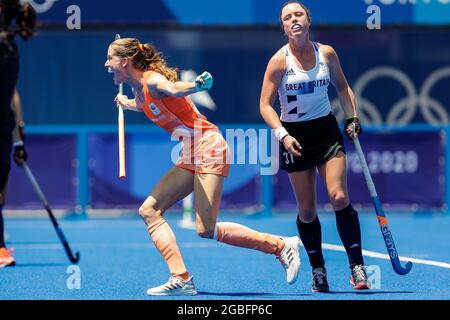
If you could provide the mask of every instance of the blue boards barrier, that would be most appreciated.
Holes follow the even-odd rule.
[[[128,176],[126,181],[118,180],[117,130],[116,126],[29,126],[27,145],[30,157],[29,163],[53,207],[79,213],[85,213],[87,209],[111,209],[136,210],[163,174],[172,166],[171,157],[177,144],[165,132],[154,126],[130,125],[126,127],[127,139],[126,143]],[[448,186],[450,149],[447,144],[448,128],[423,125],[412,125],[403,127],[367,127],[361,139],[373,177],[384,206],[388,209],[412,211],[427,210],[446,211],[450,195]],[[229,177],[225,181],[222,209],[257,212],[296,210],[296,205],[287,176],[284,172],[276,172],[278,156],[268,158],[273,149],[261,150],[262,140],[267,139],[265,126],[259,124],[220,126],[232,149],[234,156]],[[40,205],[22,171],[13,164],[6,208],[20,210],[39,209]],[[371,207],[370,199],[353,146],[347,144],[349,194],[353,203],[362,209]],[[318,208],[324,210],[331,210],[324,185],[318,180]],[[239,140],[234,137],[237,128],[246,134],[246,138]],[[262,170],[269,165],[273,170]],[[259,153],[252,156],[255,149]]]

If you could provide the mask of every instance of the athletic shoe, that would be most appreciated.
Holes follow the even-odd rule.
[[[148,295],[161,296],[182,296],[187,295],[189,296],[197,294],[193,280],[192,276],[186,281],[182,281],[181,279],[174,277],[170,277],[168,281],[164,284],[160,286],[148,289],[147,292]]]
[[[296,236],[288,238],[283,238],[285,245],[281,253],[277,257],[280,261],[286,272],[287,280],[288,284],[293,284],[297,280],[299,269],[301,264],[300,259],[300,254],[299,250],[300,244],[300,239]]]
[[[11,256],[12,250],[9,250],[4,247],[0,248],[0,267],[14,266],[16,262],[16,260]]]
[[[370,283],[368,279],[363,265],[357,265],[351,268],[351,275],[350,282],[353,286],[355,290],[365,290],[370,289]]]
[[[329,287],[327,279],[327,273],[325,268],[321,267],[313,269],[312,274],[313,272],[312,287],[312,291],[315,292],[330,292]]]

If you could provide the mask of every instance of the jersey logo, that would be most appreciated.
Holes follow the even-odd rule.
[[[288,104],[292,102],[296,102],[297,100],[297,96],[295,95],[287,95],[287,100]]]
[[[297,119],[299,119],[303,117],[303,116],[307,114],[308,113],[305,113],[299,112],[299,108],[297,107],[295,107],[289,111],[288,114],[291,115],[295,115],[293,114],[297,115]]]
[[[151,103],[149,106],[150,109],[152,113],[156,116],[159,116],[157,115],[161,114],[161,112],[154,103]]]
[[[287,113],[291,115],[292,114],[297,114],[298,112],[298,108],[296,107],[292,109]]]
[[[291,68],[286,72],[287,77],[288,76],[292,76],[296,75],[295,71]]]

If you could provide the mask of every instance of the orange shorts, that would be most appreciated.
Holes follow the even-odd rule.
[[[230,167],[229,156],[229,150],[228,145],[219,130],[209,130],[204,132],[203,132],[201,136],[195,139],[193,138],[189,144],[184,141],[182,153],[175,165],[178,167],[194,172],[195,174],[206,173],[221,175],[225,177],[228,176]]]

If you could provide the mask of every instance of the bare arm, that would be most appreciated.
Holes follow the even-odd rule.
[[[19,94],[17,90],[15,90],[14,93],[12,101],[11,107],[15,115],[16,123],[18,125],[22,124],[23,122],[23,115],[21,102]]]
[[[331,81],[338,93],[340,104],[346,115],[346,120],[344,126],[344,133],[351,139],[357,135],[361,135],[362,130],[356,109],[356,103],[354,94],[348,83],[344,74],[337,54],[331,46],[321,45],[321,49],[326,59],[330,69],[330,73]]]
[[[15,120],[16,124],[13,133],[13,143],[14,148],[13,159],[17,165],[22,166],[23,162],[27,160],[27,153],[25,149],[24,142],[25,138],[24,127],[25,125],[23,119],[22,107],[20,97],[16,88],[15,90],[11,104],[11,107],[15,116]]]
[[[182,81],[172,82],[162,75],[153,71],[149,77],[147,81],[147,85],[149,88],[152,95],[156,98],[161,98],[165,96],[182,97],[190,95],[196,93],[200,91],[209,90],[211,87],[213,82],[212,77],[209,73],[205,72],[201,75],[197,77],[195,82],[186,82]]]
[[[16,142],[22,141],[23,143],[22,133],[21,135],[20,130],[18,126],[16,125],[13,131],[13,143],[18,143]]]
[[[301,155],[300,151],[301,147],[299,142],[296,139],[289,135],[285,128],[284,129],[278,115],[273,106],[277,95],[277,91],[286,69],[286,64],[283,50],[279,50],[270,60],[266,69],[261,92],[260,103],[260,113],[264,120],[271,129],[275,130],[274,133],[277,138],[291,154],[297,156]]]
[[[137,104],[135,99],[130,99],[125,95],[118,94],[115,99],[114,101],[116,102],[117,107],[120,107],[125,110],[129,110],[137,112],[142,112],[142,110],[137,107]]]
[[[278,115],[273,106],[277,95],[277,91],[282,79],[286,67],[285,60],[280,51],[271,58],[267,66],[263,82],[260,99],[260,113],[264,120],[271,129],[277,129],[283,126],[282,125]]]
[[[328,63],[330,69],[330,73],[331,81],[333,85],[336,89],[339,98],[340,104],[345,113],[347,118],[353,117],[357,117],[356,107],[356,103],[354,94],[348,83],[343,71],[337,54],[333,48],[329,46],[322,45],[321,48]]]
[[[15,142],[22,141],[24,136],[23,132],[25,124],[24,125],[22,107],[20,98],[19,94],[17,90],[15,90],[14,93],[11,105],[11,107],[15,116],[15,122],[16,124],[13,133],[13,141]]]

